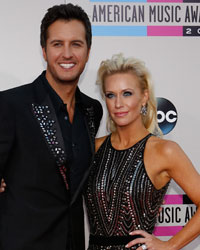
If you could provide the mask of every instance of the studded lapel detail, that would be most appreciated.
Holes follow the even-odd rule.
[[[67,179],[66,158],[66,154],[64,148],[64,143],[59,125],[56,116],[54,109],[49,98],[46,98],[46,102],[44,103],[48,103],[48,105],[44,105],[32,104],[32,108],[34,116],[36,119],[39,125],[48,147],[50,151],[53,156],[58,167],[67,189],[69,189],[69,187]]]
[[[94,156],[95,148],[95,137],[96,133],[95,129],[94,114],[94,110],[93,106],[89,106],[91,107],[83,107],[83,109],[85,120],[87,130],[90,142],[91,149],[92,155],[91,162]],[[73,204],[80,193],[84,184],[85,183],[89,173],[90,167],[88,167],[88,169],[85,173],[80,183],[78,188],[74,194],[71,198],[70,206],[71,205]]]
[[[95,129],[94,116],[94,110],[93,106],[89,107],[84,108],[84,111],[86,119],[86,127],[87,127],[90,140],[92,149],[93,154],[94,153],[95,143],[95,137],[96,133]]]

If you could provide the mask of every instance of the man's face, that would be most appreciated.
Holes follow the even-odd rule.
[[[77,84],[80,76],[84,69],[85,65],[88,60],[89,54],[89,49],[88,51],[85,35],[85,27],[80,21],[76,20],[67,21],[61,20],[57,20],[49,26],[47,35],[46,48],[43,48],[43,56],[47,63],[47,68],[46,75],[47,79],[51,85],[60,84]]]

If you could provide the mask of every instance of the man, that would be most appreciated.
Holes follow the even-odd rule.
[[[77,86],[81,74],[88,60],[91,44],[91,25],[87,15],[80,7],[69,4],[63,4],[49,9],[41,23],[41,44],[44,58],[47,63],[47,68],[33,83],[5,91],[0,93],[0,181],[3,177],[7,185],[6,190],[1,196],[0,231],[0,250],[81,250],[85,248],[84,243],[84,223],[82,199],[81,193],[89,171],[89,166],[94,150],[94,139],[99,126],[102,115],[102,108],[99,102],[83,94]]]

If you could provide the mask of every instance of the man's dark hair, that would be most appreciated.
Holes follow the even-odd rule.
[[[66,21],[77,20],[83,23],[86,33],[86,40],[88,49],[90,49],[92,41],[92,39],[91,24],[87,14],[86,13],[80,6],[69,3],[70,4],[66,4],[56,5],[48,9],[47,12],[42,20],[40,29],[41,27],[40,41],[42,48],[45,48],[46,46],[47,37],[47,33],[49,26],[53,23],[58,20],[62,20]]]

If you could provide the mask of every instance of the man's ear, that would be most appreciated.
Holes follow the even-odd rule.
[[[91,49],[92,48],[88,49],[87,62],[88,62]]]
[[[43,57],[45,61],[47,61],[46,48],[44,47],[43,46],[42,51]]]

